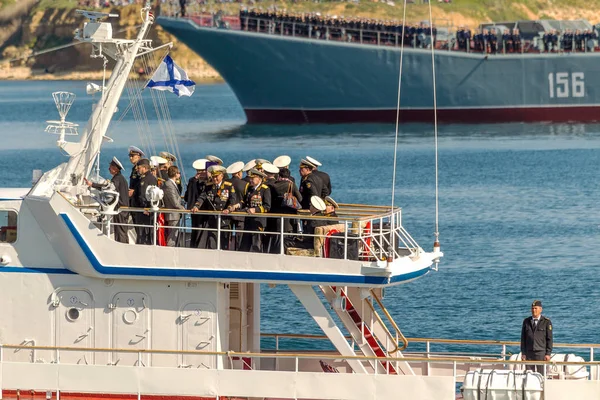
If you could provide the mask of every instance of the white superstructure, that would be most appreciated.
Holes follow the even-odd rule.
[[[145,36],[153,20],[149,6],[142,10],[143,23],[136,40],[113,39],[110,24],[101,21],[107,14],[85,12],[90,21],[76,37],[93,45],[93,57],[114,59],[117,64],[77,144],[66,140],[72,126],[65,120],[67,108],[59,121],[52,121],[52,132],[60,134],[58,144],[70,160],[43,175],[30,192],[10,188],[0,192],[0,288],[3,322],[0,328],[0,398],[20,398],[24,392],[31,398],[89,398],[108,395],[118,398],[165,397],[292,399],[455,399],[457,377],[484,364],[501,369],[511,362],[505,358],[455,361],[435,358],[429,360],[401,353],[408,344],[382,303],[383,288],[415,280],[436,268],[442,253],[424,251],[403,228],[400,208],[341,204],[337,225],[337,245],[343,249],[339,258],[328,258],[328,247],[333,245],[332,229],[316,229],[313,248],[301,255],[286,254],[283,245],[277,254],[124,244],[110,238],[110,215],[94,200],[82,179],[90,174],[136,56],[153,51]],[[336,351],[287,354],[261,351],[261,284],[287,285]],[[556,399],[572,387],[567,379],[543,382],[552,392],[544,391],[546,400]],[[577,381],[578,388],[598,397],[598,381]],[[68,95],[61,95],[57,105],[73,101]],[[290,216],[269,215],[280,220]]]

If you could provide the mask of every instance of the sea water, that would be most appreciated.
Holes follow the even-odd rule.
[[[407,337],[519,340],[522,320],[529,314],[532,299],[543,300],[544,314],[553,320],[555,342],[599,343],[600,323],[600,231],[598,175],[600,160],[600,125],[500,124],[496,125],[441,125],[439,131],[439,231],[443,257],[438,270],[414,282],[386,289],[384,302]],[[258,158],[272,159],[284,153],[293,158],[291,169],[298,180],[297,163],[307,154],[319,160],[332,179],[333,197],[343,203],[391,204],[395,130],[393,125],[357,124],[350,125],[244,126],[244,114],[227,85],[199,85],[191,99],[168,95],[169,115],[188,179],[193,173],[192,162],[211,153],[222,158],[226,164]],[[85,82],[0,82],[0,187],[29,187],[33,169],[47,170],[66,160],[55,145],[56,137],[44,132],[45,121],[59,119],[50,93],[62,90],[78,95],[66,120],[85,126],[94,102],[101,100],[85,94]],[[436,226],[434,134],[432,125],[401,125],[397,153],[395,204],[403,207],[403,224],[423,248],[431,251]],[[144,95],[149,124],[137,125],[131,110],[124,115],[129,99],[125,93],[108,134],[114,141],[103,146],[101,169],[105,177],[108,160],[116,155],[128,169],[127,146],[134,144],[154,153],[165,149],[166,128],[158,122],[150,95]],[[271,288],[263,286],[263,331],[281,333],[319,333],[318,328],[284,284]],[[310,346],[305,341],[287,340],[280,344],[288,349]],[[263,345],[272,347],[273,342],[266,339]],[[409,348],[420,349],[418,343]]]

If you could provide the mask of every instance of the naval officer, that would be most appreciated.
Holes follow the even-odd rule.
[[[543,361],[550,361],[553,345],[553,341],[552,322],[546,317],[541,315],[542,311],[542,302],[539,300],[534,300],[531,306],[531,317],[525,318],[522,325],[521,338],[521,348],[522,360]],[[544,372],[544,365],[526,365],[528,370],[536,371],[543,374]]]

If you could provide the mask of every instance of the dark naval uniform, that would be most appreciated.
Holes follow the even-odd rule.
[[[239,201],[241,201],[242,197],[246,191],[246,187],[250,184],[245,180],[234,176],[228,181],[231,182],[236,192]],[[237,215],[230,216],[231,229],[235,231],[239,231],[244,230],[244,223],[245,217]],[[240,249],[242,237],[242,233],[232,232],[230,236],[229,250],[236,250]]]
[[[311,197],[316,196],[321,197],[323,190],[323,182],[315,174],[314,176],[314,171],[304,177],[303,176],[300,186],[299,191],[302,197],[301,203],[302,209],[309,210],[310,208]]]
[[[200,195],[203,191],[205,186],[205,182],[197,179],[195,175],[189,179],[184,197],[186,202],[186,209],[191,210],[195,205]],[[206,220],[206,215],[191,214],[191,228],[201,228]],[[191,231],[190,243],[190,247],[194,248],[199,247],[200,239],[202,231],[195,229]]]
[[[198,209],[210,211],[222,211],[237,203],[237,197],[235,189],[231,182],[224,181],[219,185],[213,184],[205,186],[196,203]],[[206,221],[206,227],[213,230],[203,231],[200,240],[200,247],[210,249],[217,249],[217,231],[219,219],[217,215],[208,215]],[[227,248],[228,238],[227,232],[221,232],[221,248]],[[228,229],[228,219],[221,216],[221,229],[225,228]]]
[[[139,189],[139,185],[141,178],[140,174],[137,171],[137,166],[133,165],[130,175],[129,180],[129,189],[135,191],[129,200],[129,207],[140,207],[142,206],[137,204],[135,196],[136,193]],[[130,213],[133,224],[139,224],[139,218],[140,213],[136,212]],[[141,227],[134,227],[136,234],[136,238],[139,237]],[[137,238],[136,241],[137,244]]]
[[[274,182],[271,187],[272,206],[270,212],[277,214],[288,214],[293,215],[297,214],[297,210],[283,205],[284,196],[286,193],[290,193],[295,196],[299,203],[302,201],[302,196],[299,191],[294,182],[291,180],[278,180]],[[280,253],[281,239],[280,235],[272,235],[270,249],[270,253]],[[297,220],[289,218],[285,218],[284,221],[283,232],[288,233],[294,232],[294,226]],[[275,232],[281,232],[281,219],[277,218],[278,219],[273,219],[275,223]],[[286,235],[287,239],[292,236]]]
[[[243,196],[243,207],[246,209],[255,208],[255,214],[248,214],[249,216],[245,218],[245,231],[263,232],[266,226],[267,218],[258,215],[269,212],[271,205],[271,190],[266,184],[260,184],[256,187],[252,187],[248,185]],[[240,251],[263,252],[263,237],[263,233],[244,233]]]
[[[140,177],[140,181],[135,190],[133,197],[135,203],[137,207],[146,208],[150,208],[150,203],[145,197],[146,189],[150,186],[158,186],[157,178],[149,172]],[[146,215],[138,211],[136,219],[138,224],[143,225],[148,225],[148,227],[139,227],[138,230],[137,244],[152,244],[153,233],[153,214]]]
[[[543,361],[546,355],[551,355],[553,346],[553,338],[552,325],[551,320],[540,314],[539,320],[536,325],[532,316],[525,318],[523,322],[521,334],[521,353],[526,356],[526,360]],[[537,372],[543,373],[543,365],[527,365],[527,369],[532,371],[537,370]]]
[[[323,198],[330,195],[332,191],[331,189],[331,185],[330,176],[325,172],[318,170],[313,170],[311,174],[312,175],[314,175],[320,179],[322,183],[322,189],[320,197]]]

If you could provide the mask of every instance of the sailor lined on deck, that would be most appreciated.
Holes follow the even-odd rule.
[[[295,179],[291,174],[290,169],[289,171],[289,166],[291,163],[291,159],[289,156],[285,155],[281,155],[274,159],[273,164],[274,165],[279,168],[279,175],[286,175],[288,179],[295,183]]]
[[[123,166],[117,158],[113,157],[108,168],[112,176],[111,182],[114,186],[115,190],[119,195],[118,202],[114,210],[117,211],[124,206],[129,206],[129,202],[128,185],[126,180],[121,173]],[[114,232],[115,241],[128,244],[129,240],[127,232],[128,228],[126,226],[118,225],[112,225]],[[112,217],[112,222],[118,224],[126,224],[129,217],[129,212],[121,211]],[[85,183],[89,186],[99,190],[105,190],[108,188],[106,184],[93,183],[84,178]]]
[[[321,197],[324,189],[322,180],[313,173],[315,165],[306,159],[302,159],[299,168],[299,172],[302,177],[299,190],[302,198],[301,204],[302,208],[306,210],[310,209],[310,200],[312,196],[316,196]]]
[[[199,196],[191,212],[196,212],[200,210],[215,211],[221,211],[226,215],[238,202],[238,198],[234,187],[232,183],[224,180],[224,176],[226,169],[220,165],[213,165],[206,170],[212,178],[212,183],[205,186],[203,191]],[[200,248],[217,249],[217,230],[219,219],[221,220],[221,228],[228,228],[228,219],[214,215],[208,215],[206,221],[205,227],[210,230],[202,231],[200,242]],[[229,236],[227,232],[221,232],[221,249],[227,248],[228,238]]]
[[[290,178],[290,171],[286,168],[280,168],[277,180],[272,184],[272,206],[270,212],[280,214],[287,214],[292,215],[297,214],[297,209],[291,208],[284,201],[284,196],[294,196],[299,204],[302,200],[302,196],[299,191],[296,185]],[[296,219],[285,218],[283,222],[284,223],[283,230],[284,233],[293,233],[296,223]],[[272,243],[270,247],[270,253],[279,253],[281,237],[278,235],[272,238]],[[273,221],[276,221],[275,232],[281,232],[281,219],[277,218]]]
[[[231,207],[230,211],[234,211],[240,209],[247,211],[251,216],[245,218],[245,230],[257,233],[244,233],[240,250],[244,251],[259,252],[263,252],[263,236],[262,232],[265,230],[267,218],[258,216],[261,214],[266,213],[271,209],[271,192],[268,186],[262,183],[266,176],[264,173],[253,168],[247,172],[251,180],[242,198],[242,202]]]
[[[167,177],[168,175],[168,169],[170,166],[174,166],[177,161],[177,160],[176,156],[169,152],[165,151],[160,151],[159,156],[167,160],[166,164],[165,164],[164,168],[167,172]],[[181,180],[181,176],[177,177],[175,181],[177,185],[179,192],[182,193],[183,191],[182,183]]]
[[[128,150],[129,150],[129,159],[132,165],[132,169],[130,174],[129,183],[129,188],[128,192],[130,200],[128,204],[132,207],[140,207],[134,197],[134,194],[137,188],[138,189],[141,178],[138,172],[137,168],[137,164],[141,158],[145,156],[144,152],[136,146],[130,146]],[[130,215],[131,222],[136,225],[139,224],[138,219],[139,213],[133,211]],[[137,244],[137,235],[139,231],[140,227],[134,227],[133,231],[135,232],[135,235],[132,234],[132,242],[134,239]]]
[[[164,193],[163,200],[164,207],[167,209],[186,210],[181,203],[181,196],[176,180],[181,175],[177,166],[170,166],[167,172],[168,174],[168,179],[163,183],[162,188]],[[181,215],[180,213],[171,213],[167,212],[164,214],[166,227],[165,230],[165,235],[167,239],[167,246],[173,247],[178,245],[179,231],[178,229],[174,229],[179,223]]]
[[[157,178],[150,172],[150,160],[143,158],[138,161],[137,166],[138,172],[140,176],[140,183],[136,188],[133,197],[136,207],[149,208],[150,204],[146,197],[146,189],[150,186],[157,186],[158,184]],[[137,244],[152,244],[152,233],[153,217],[147,210],[142,213],[137,211],[137,224],[147,226],[138,227],[138,231]]]
[[[189,179],[184,197],[186,202],[186,207],[189,211],[193,209],[200,195],[204,190],[207,183],[207,176],[206,167],[207,159],[199,159],[194,161],[192,165],[196,172],[194,176]],[[191,228],[201,228],[206,220],[206,215],[191,214]],[[201,231],[197,229],[192,229],[190,240],[190,247],[199,247],[200,243]]]
[[[325,199],[325,197],[330,195],[332,192],[330,176],[325,172],[318,169],[323,165],[319,161],[309,156],[306,156],[306,160],[313,164],[315,167],[311,173],[321,180],[322,184],[321,198]]]
[[[228,166],[226,170],[230,177],[229,181],[233,186],[240,201],[243,195],[246,191],[246,187],[250,184],[248,182],[242,179],[243,169],[245,164],[241,161],[238,161]],[[241,247],[242,233],[235,232],[238,231],[244,230],[244,216],[232,215],[230,220],[231,228],[233,231],[229,237],[228,250],[239,250]]]

